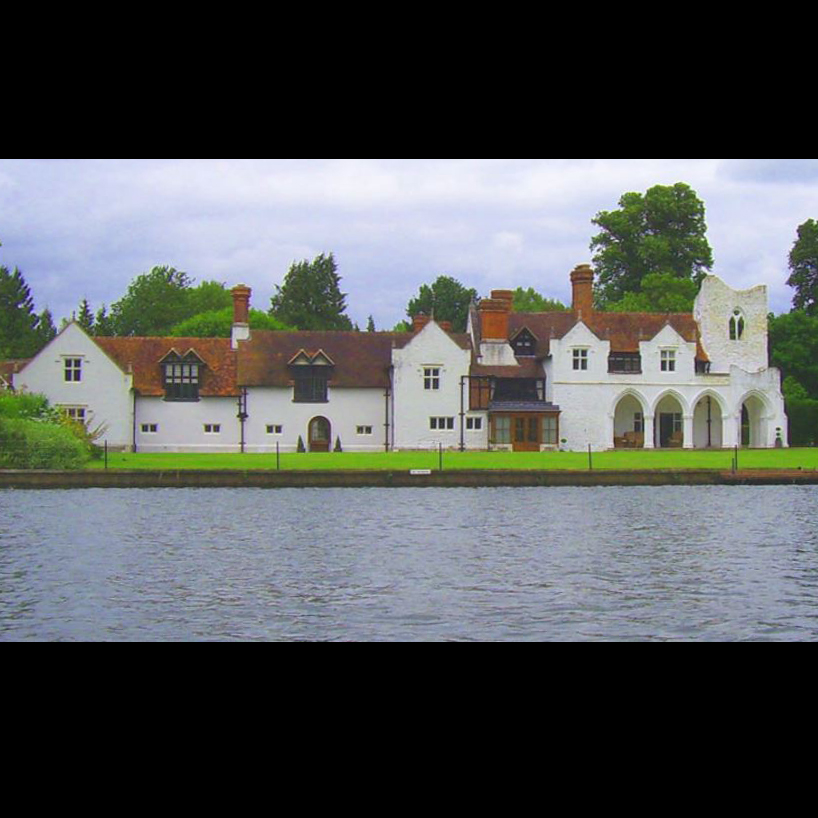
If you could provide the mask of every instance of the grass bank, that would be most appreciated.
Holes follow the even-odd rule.
[[[281,470],[286,471],[382,471],[439,470],[439,454],[435,452],[296,454],[281,454]],[[182,470],[237,471],[276,470],[276,455],[244,454],[109,454],[108,469],[120,470],[178,471]],[[593,469],[603,471],[666,470],[672,471],[708,469],[716,471],[731,470],[734,455],[733,451],[621,450],[592,455]],[[553,470],[580,471],[590,469],[588,453],[549,452],[545,453],[471,452],[443,452],[443,469],[449,471],[509,470]],[[818,470],[818,448],[776,450],[739,450],[739,466],[740,470]],[[92,468],[104,468],[104,463],[96,462]]]

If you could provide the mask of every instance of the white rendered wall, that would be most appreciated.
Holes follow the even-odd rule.
[[[707,418],[704,401],[711,397],[712,444],[726,448],[741,444],[741,416],[743,403],[754,396],[759,399],[758,420],[754,423],[753,446],[774,447],[779,428],[785,442],[787,437],[787,423],[778,370],[765,368],[750,373],[733,365],[726,373],[702,375],[695,372],[696,344],[686,342],[669,324],[653,339],[641,343],[642,374],[608,374],[609,342],[599,340],[581,323],[562,339],[551,342],[552,359],[546,367],[549,400],[561,407],[560,438],[566,440],[565,449],[585,452],[589,445],[597,452],[612,448],[615,434],[621,436],[629,420],[616,412],[621,400],[627,399],[627,414],[632,418],[635,404],[642,406],[645,428],[645,448],[658,446],[659,415],[664,411],[682,414],[685,448],[704,447],[707,442]],[[573,349],[588,349],[588,371],[573,371]],[[675,353],[675,372],[662,371],[662,350]],[[755,315],[745,303],[748,315]]]
[[[328,389],[328,403],[293,403],[294,389],[290,388],[253,388],[248,390],[247,409],[249,416],[246,426],[246,451],[251,452],[275,452],[278,443],[281,452],[296,452],[300,436],[305,446],[309,447],[309,424],[316,417],[326,418],[331,424],[331,451],[339,437],[344,451],[372,452],[385,450],[387,406],[384,389]],[[267,426],[282,426],[282,434],[267,434]],[[359,427],[370,427],[373,434],[358,434]]]
[[[131,448],[133,439],[133,401],[131,391],[132,377],[121,370],[76,323],[71,323],[20,372],[14,376],[14,385],[17,390],[46,395],[52,406],[84,408],[86,412],[86,421],[91,431],[103,426],[107,430],[98,442],[117,448]],[[65,382],[65,358],[81,359],[82,363],[82,380],[78,382]]]
[[[468,384],[461,388],[461,379],[470,374],[471,352],[460,347],[434,322],[430,322],[405,348],[393,350],[395,413],[395,449],[433,449],[441,444],[446,448],[459,448],[461,439],[460,415],[462,404],[468,412]],[[486,448],[488,440],[487,423],[484,419],[482,432],[465,433],[468,448]],[[440,368],[440,390],[425,390],[424,372],[426,368]],[[454,428],[450,430],[432,430],[429,421],[433,418],[454,418]],[[485,413],[472,413],[477,417]]]
[[[159,397],[136,397],[136,437],[137,451],[143,453],[231,453],[240,451],[240,429],[237,398],[203,398],[196,402],[171,402]],[[205,433],[205,424],[220,427],[219,433]],[[143,431],[143,425],[156,426],[156,432]]]

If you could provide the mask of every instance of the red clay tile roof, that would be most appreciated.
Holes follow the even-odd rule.
[[[697,357],[702,360],[709,360],[702,346],[698,326],[692,314],[595,313],[583,320],[589,329],[601,340],[610,341],[612,353],[636,353],[640,351],[639,342],[652,340],[668,324],[687,342],[697,344]],[[546,313],[513,313],[510,317],[510,334],[512,338],[526,326],[539,340],[535,352],[540,358],[550,354],[550,342],[552,338],[562,339],[578,322],[576,315],[571,311]]]
[[[161,361],[174,349],[181,357],[193,350],[206,365],[200,390],[201,397],[237,397],[241,388],[254,386],[289,387],[292,383],[292,368],[288,365],[302,350],[312,357],[321,351],[331,363],[330,385],[339,388],[386,388],[389,384],[389,371],[392,361],[392,348],[404,348],[415,336],[410,333],[308,332],[253,331],[249,341],[240,343],[238,352],[233,350],[230,339],[172,338],[95,338],[96,343],[122,370],[134,373],[134,388],[143,396],[161,396],[165,394]],[[469,335],[449,333],[452,340],[464,349],[471,349]]]
[[[481,377],[490,377],[506,379],[508,378],[521,379],[539,379],[543,378],[542,360],[534,358],[521,358],[517,359],[520,366],[487,366],[475,364],[471,366],[471,375]]]
[[[406,333],[308,332],[253,331],[249,341],[241,343],[238,368],[238,382],[244,387],[289,387],[293,382],[293,369],[289,364],[302,350],[311,357],[322,351],[334,364],[330,369],[330,385],[339,388],[355,387],[362,388],[385,388],[389,386],[389,372],[393,347],[402,347],[414,336]]]
[[[30,359],[14,359],[8,360],[0,361],[0,377],[3,377],[6,382],[10,384],[13,375],[24,368],[30,361]]]
[[[161,397],[165,395],[161,362],[173,349],[182,356],[193,350],[205,364],[199,393],[203,397],[237,397],[240,393],[237,381],[237,357],[229,339],[175,338],[101,338],[94,339],[99,346],[124,372],[133,372],[135,388],[140,395]]]

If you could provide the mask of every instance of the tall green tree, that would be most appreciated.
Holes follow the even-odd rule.
[[[567,311],[567,307],[557,300],[549,299],[530,287],[527,289],[520,287],[514,293],[513,309],[516,313],[521,313],[563,312]]]
[[[53,315],[47,307],[38,318],[37,333],[39,341],[39,347],[43,348],[55,338],[58,333],[54,324]]]
[[[6,358],[31,358],[43,347],[42,336],[38,331],[40,320],[34,310],[34,303],[30,289],[18,268],[12,274],[6,266],[0,266],[0,350]]]
[[[769,327],[770,364],[781,369],[785,379],[790,380],[789,389],[793,391],[792,379],[803,387],[811,399],[818,399],[818,316],[811,316],[801,309],[790,313],[770,318]]]
[[[604,309],[609,303],[620,302],[629,293],[640,293],[645,277],[652,274],[663,274],[694,281],[697,286],[713,265],[713,253],[706,236],[707,231],[705,206],[688,184],[678,183],[672,186],[655,186],[643,194],[634,192],[623,195],[617,210],[600,212],[592,222],[602,230],[592,239],[591,249],[595,254],[593,261],[597,271],[597,304]]]
[[[108,337],[114,335],[114,330],[110,316],[107,307],[104,303],[97,312],[94,318],[94,335],[98,337]]]
[[[353,330],[353,325],[346,313],[346,294],[341,292],[340,285],[341,279],[334,256],[331,252],[328,256],[321,254],[311,262],[306,260],[292,265],[284,280],[283,286],[276,286],[277,293],[272,297],[270,314],[285,324],[300,330]]]
[[[231,292],[224,283],[213,281],[204,281],[189,290],[187,310],[190,317],[209,312],[221,311],[234,306]]]
[[[798,238],[791,252],[789,259],[791,274],[787,284],[795,289],[793,305],[796,310],[802,310],[812,316],[818,315],[818,222],[811,219],[798,228]]]
[[[172,267],[162,266],[153,268],[150,272],[140,275],[131,283],[125,296],[111,306],[110,315],[111,326],[114,334],[118,336],[162,336],[167,334],[171,328],[189,316],[189,290],[191,281],[187,274]]]
[[[233,308],[229,307],[221,310],[205,312],[187,319],[174,327],[169,334],[174,337],[207,338],[231,338],[234,316]],[[250,310],[249,323],[251,330],[274,330],[279,331],[291,329],[269,314],[259,310]]]
[[[641,292],[635,293],[627,293],[619,302],[610,302],[606,309],[611,312],[654,313],[687,313],[692,312],[699,287],[697,283],[691,279],[677,278],[669,274],[649,274],[643,279]]]
[[[447,276],[440,276],[433,284],[421,286],[418,296],[410,301],[407,308],[407,315],[410,320],[421,314],[434,317],[436,321],[450,321],[455,332],[465,332],[467,325],[470,306],[477,296],[476,290],[467,288],[454,278]]]
[[[94,315],[87,298],[84,298],[80,305],[76,320],[78,325],[88,334],[93,334],[94,328]]]

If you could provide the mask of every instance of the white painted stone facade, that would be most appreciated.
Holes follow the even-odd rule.
[[[105,430],[101,440],[116,448],[130,448],[133,440],[134,411],[132,389],[133,379],[131,373],[123,372],[77,324],[71,323],[37,356],[19,372],[14,375],[13,384],[16,390],[47,395],[52,406],[84,411],[87,425],[93,430],[101,427]],[[79,361],[79,368],[70,370],[78,374],[66,375],[67,361]]]
[[[458,448],[461,440],[461,411],[468,408],[467,378],[471,367],[472,351],[463,349],[434,322],[430,322],[403,349],[393,349],[394,449],[432,449],[442,444],[445,448]],[[470,432],[467,448],[486,448],[487,439],[482,432]],[[484,431],[487,424],[482,422],[481,426]]]
[[[390,374],[383,373],[384,388],[335,388],[330,384],[326,403],[296,403],[292,387],[254,387],[246,389],[246,418],[242,424],[238,397],[204,397],[196,402],[178,402],[135,394],[133,374],[122,370],[77,324],[71,324],[12,380],[15,388],[45,394],[54,406],[83,410],[90,428],[105,427],[103,439],[113,447],[150,452],[250,452],[267,453],[296,451],[299,438],[308,446],[310,423],[324,417],[330,426],[331,449],[340,438],[342,450],[366,452],[438,448],[484,450],[490,447],[490,411],[470,411],[469,379],[475,363],[512,369],[518,364],[510,343],[480,341],[477,328],[471,323],[472,349],[431,321],[407,342],[393,344]],[[727,448],[748,443],[754,447],[772,447],[788,438],[779,371],[767,366],[767,293],[764,287],[736,292],[714,276],[706,278],[694,309],[701,345],[710,362],[709,373],[696,365],[697,344],[681,336],[669,322],[658,332],[639,341],[641,373],[609,374],[610,340],[598,337],[579,319],[560,337],[550,337],[549,354],[541,363],[547,402],[560,407],[559,447],[569,450],[608,450],[627,435],[641,434],[643,448],[654,448],[672,439],[685,448]],[[243,325],[233,340],[239,356],[247,334]],[[66,374],[77,366],[78,380]]]

